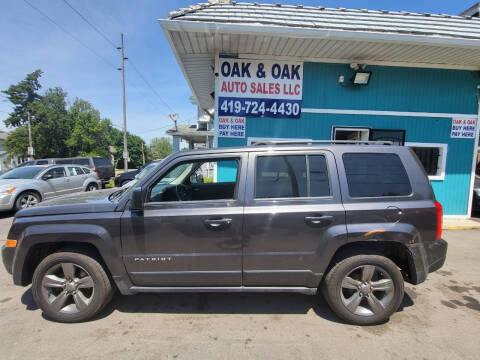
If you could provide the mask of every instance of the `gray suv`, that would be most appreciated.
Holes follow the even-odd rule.
[[[15,284],[25,286],[31,283],[34,299],[48,318],[63,322],[83,321],[96,315],[111,298],[115,289],[125,295],[143,292],[294,292],[312,295],[322,292],[333,312],[345,321],[362,325],[384,322],[399,308],[404,296],[404,281],[416,284],[425,281],[427,274],[440,268],[445,261],[447,244],[441,237],[442,208],[435,198],[426,174],[415,154],[408,147],[371,145],[306,145],[282,144],[179,152],[165,159],[148,175],[129,187],[111,192],[94,192],[45,202],[17,213],[2,251],[3,261]]]

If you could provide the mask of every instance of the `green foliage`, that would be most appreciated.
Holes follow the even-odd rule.
[[[145,159],[147,162],[149,158],[146,145],[142,138],[138,136],[131,134],[127,131],[127,141],[129,156],[130,157],[129,168],[138,168],[143,165],[142,154],[142,142],[144,147]],[[123,159],[123,133],[121,130],[111,127],[110,131],[110,135],[112,140],[112,144],[116,149],[116,153],[115,157],[117,160],[116,168],[124,168]]]
[[[20,126],[13,131],[9,133],[9,134],[3,144],[5,148],[10,153],[25,157],[27,156],[28,138],[28,130],[26,126]]]
[[[109,154],[107,145],[112,141],[109,135],[111,124],[108,119],[100,120],[100,113],[89,102],[77,98],[69,110],[69,116],[73,125],[73,129],[70,136],[65,142],[71,152],[83,156],[97,155],[107,157]]]
[[[162,137],[160,138],[153,138],[150,143],[149,148],[150,154],[153,159],[162,159],[166,157],[172,153],[172,145],[168,137]]]
[[[41,87],[39,80],[42,74],[41,70],[37,70],[15,85],[12,85],[3,92],[14,106],[14,110],[5,121],[6,126],[17,127],[8,136],[4,143],[6,150],[12,154],[26,156],[28,143],[28,130],[26,125],[27,119],[26,115],[27,109],[32,115],[32,140],[36,158],[86,156],[109,156],[108,146],[114,146],[117,151],[115,158],[121,158],[123,151],[123,132],[114,128],[109,119],[101,119],[100,112],[87,101],[76,98],[71,106],[67,108],[67,94],[62,88],[58,87],[47,89],[43,95],[37,93]],[[140,137],[127,133],[128,148],[131,160],[130,166],[138,167],[142,166],[142,143],[145,148],[145,143]],[[119,165],[124,166],[121,159]]]
[[[14,106],[13,112],[9,114],[8,118],[4,121],[7,126],[16,127],[23,125],[27,123],[27,113],[31,104],[41,99],[41,97],[38,93],[38,91],[41,87],[39,80],[42,74],[42,70],[37,70],[27,75],[25,79],[14,85],[12,85],[6,90],[1,91],[7,96],[8,99]]]

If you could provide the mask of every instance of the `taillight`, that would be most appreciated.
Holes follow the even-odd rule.
[[[436,212],[437,220],[436,235],[435,240],[439,240],[441,239],[442,229],[442,224],[443,212],[442,205],[437,201],[435,201]]]
[[[97,169],[92,170],[94,171],[98,178],[100,178],[100,177],[99,173]]]

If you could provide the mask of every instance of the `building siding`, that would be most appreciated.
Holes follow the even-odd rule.
[[[372,71],[371,83],[365,87],[356,87],[338,84],[338,77],[344,74],[346,85],[353,72],[344,64],[304,63],[303,108],[395,111],[464,114],[477,114],[476,88],[479,82],[478,73],[473,71],[373,66],[368,66],[368,71]],[[436,197],[444,206],[444,212],[448,215],[467,215],[474,139],[450,139],[451,118],[410,116],[325,114],[303,113],[299,119],[247,118],[246,139],[231,139],[219,138],[218,146],[242,146],[247,144],[248,137],[330,139],[333,126],[357,126],[381,129],[397,129],[406,131],[406,142],[437,143],[448,144],[445,180],[431,181]]]

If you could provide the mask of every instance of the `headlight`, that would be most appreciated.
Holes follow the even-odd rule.
[[[5,190],[4,191],[3,193],[6,194],[11,195],[16,189],[16,187],[11,187]]]

